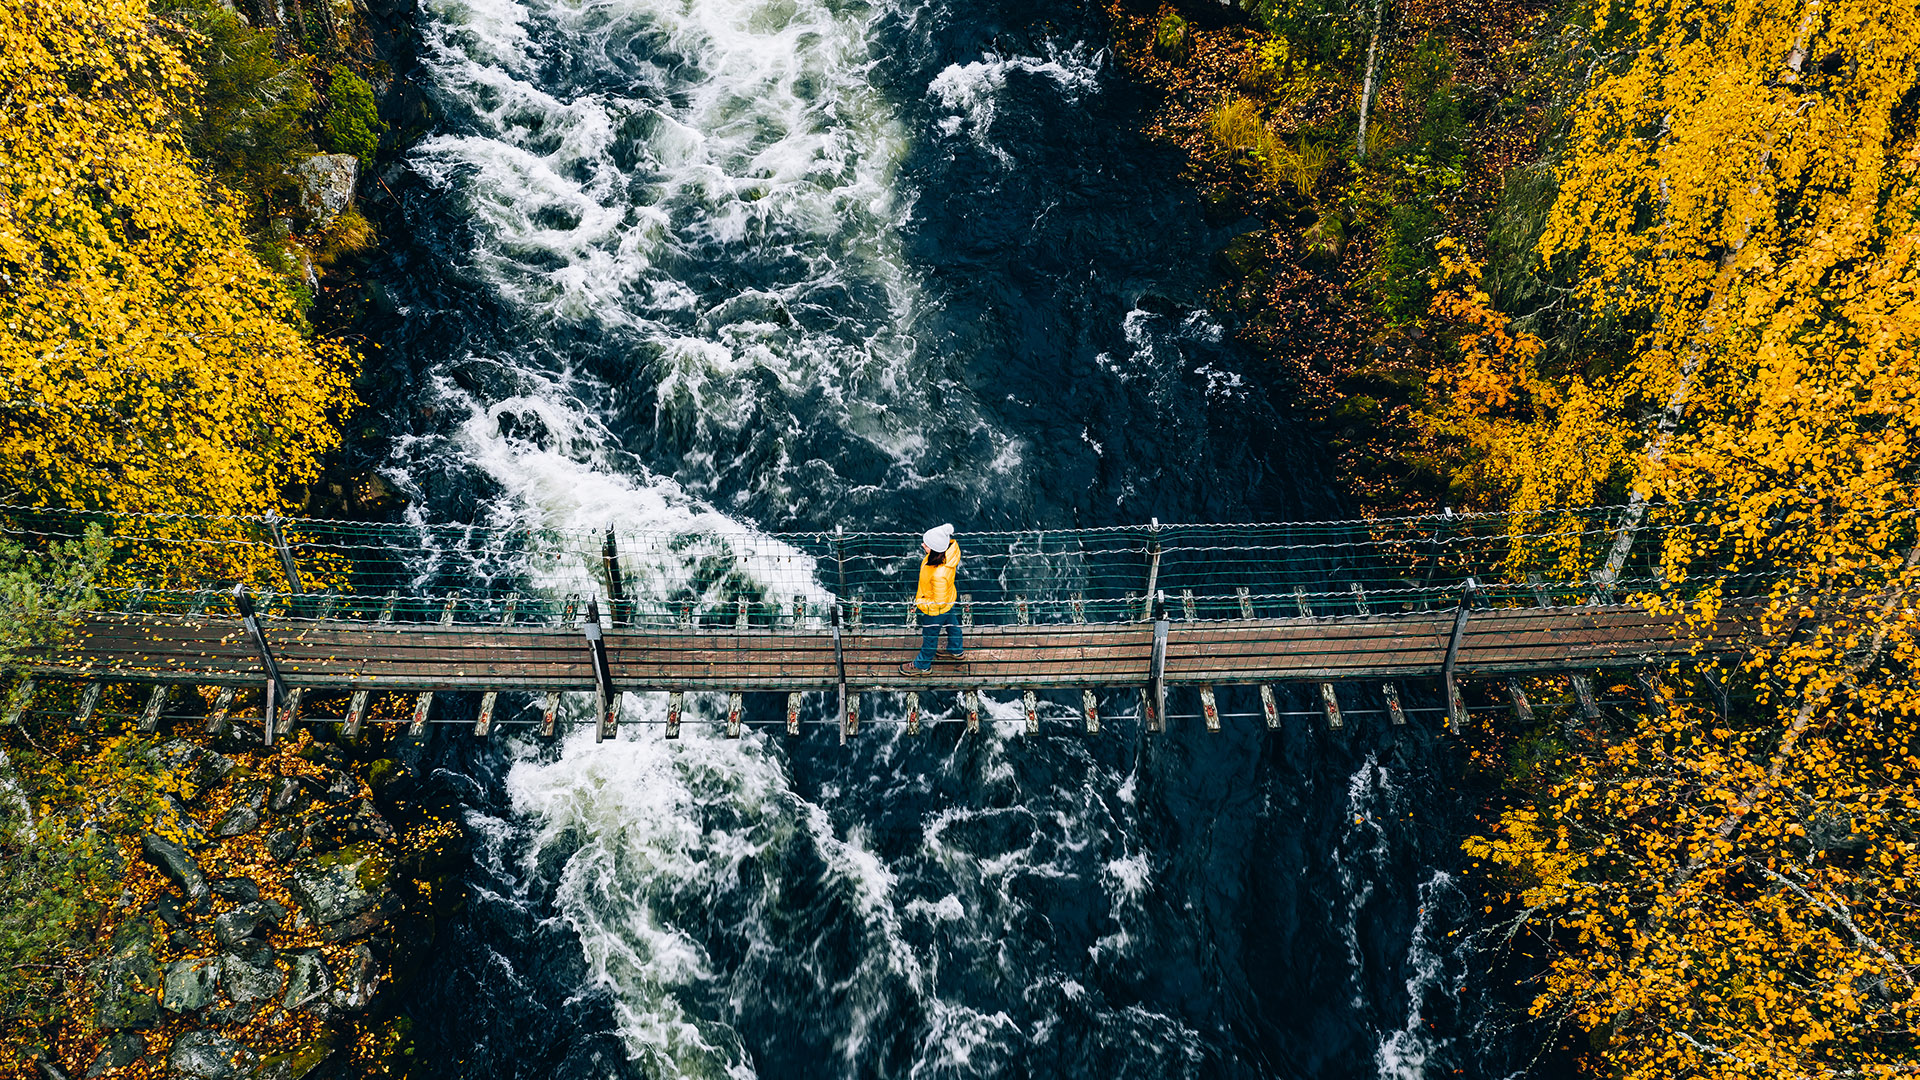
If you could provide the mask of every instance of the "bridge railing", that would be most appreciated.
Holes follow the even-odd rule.
[[[473,624],[520,623],[562,623],[578,616],[590,596],[616,621],[636,625],[780,629],[823,625],[837,604],[846,622],[897,626],[909,623],[921,552],[918,533],[859,531],[759,533],[720,518],[678,531],[554,529],[445,523],[372,523],[314,519],[92,514],[33,507],[0,507],[0,534],[31,545],[80,536],[92,524],[106,532],[115,552],[102,587],[103,605],[112,610],[230,612],[224,589],[243,581],[269,616]],[[1375,614],[1453,607],[1469,577],[1495,606],[1580,602],[1592,594],[1592,573],[1615,543],[1621,507],[1582,507],[1527,514],[1445,514],[1298,523],[1142,525],[1093,529],[962,531],[960,583],[966,617],[983,622],[1111,622],[1146,618],[1153,594],[1163,595],[1171,618],[1196,620]],[[1691,506],[1658,506],[1634,535],[1617,589],[1625,593],[1669,588],[1660,560],[1667,540],[1701,521]],[[1765,589],[1764,570],[1684,584],[1746,594]]]

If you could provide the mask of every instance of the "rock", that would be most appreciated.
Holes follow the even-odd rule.
[[[316,228],[325,227],[346,210],[352,199],[357,180],[358,162],[354,156],[343,154],[321,154],[310,158],[289,172],[300,184],[300,211]]]
[[[182,846],[152,833],[147,833],[142,837],[143,849],[147,858],[161,869],[181,888],[195,910],[206,911],[210,892],[207,880],[197,863]]]
[[[379,985],[379,968],[368,945],[361,942],[354,947],[340,986],[333,991],[331,1002],[335,1008],[350,1011],[364,1010],[372,1001]]]
[[[267,1000],[279,996],[285,985],[286,974],[274,963],[274,950],[262,944],[249,944],[222,956],[222,978],[228,997],[239,1004]]]
[[[257,884],[250,879],[242,877],[217,879],[210,881],[210,889],[213,895],[240,903],[255,903],[260,901],[261,897]]]
[[[253,937],[263,925],[270,925],[275,921],[267,908],[259,902],[243,905],[216,917],[213,924],[215,939],[222,947],[233,948]]]
[[[152,956],[153,929],[143,915],[121,925],[114,933],[108,954],[98,964],[97,1025],[104,1029],[142,1028],[152,1026],[160,1017],[160,1004],[155,993],[160,989],[161,976]]]
[[[320,935],[323,942],[336,943],[369,935],[380,929],[399,913],[400,906],[396,897],[388,893],[379,904],[337,922],[322,927]]]
[[[161,799],[158,807],[148,823],[149,830],[160,836],[180,843],[190,851],[196,851],[206,846],[209,841],[205,831],[191,815],[184,802],[175,795],[165,794]]]
[[[318,857],[309,863],[295,867],[289,876],[288,889],[313,922],[322,925],[337,922],[373,907],[384,893],[387,870],[385,857],[371,844],[361,843]]]
[[[297,777],[284,777],[273,783],[266,807],[275,814],[286,814],[296,811],[308,801],[305,787]]]
[[[116,1032],[107,1039],[104,1047],[97,1056],[85,1076],[89,1078],[98,1077],[110,1069],[123,1068],[137,1061],[146,1053],[147,1045],[143,1038],[130,1032]]]
[[[335,1051],[337,1044],[333,1036],[329,1034],[293,1050],[270,1056],[264,1059],[253,1076],[255,1080],[302,1080],[327,1060]]]
[[[222,781],[237,765],[233,760],[183,739],[173,739],[155,746],[148,752],[150,757],[182,784],[184,797],[191,802],[208,788]]]
[[[364,840],[383,840],[392,838],[394,830],[369,799],[361,798],[341,806],[328,807],[309,816],[305,834],[316,851],[326,851]]]
[[[298,851],[301,840],[301,835],[284,829],[267,834],[266,847],[269,856],[279,861],[285,861],[292,858]]]
[[[330,1008],[329,996],[334,988],[333,978],[319,950],[309,949],[290,953],[291,970],[282,1006],[288,1012],[305,1011],[324,1015]]]
[[[330,803],[344,803],[356,797],[359,793],[359,784],[353,777],[344,772],[329,770],[326,784],[318,788],[319,797]]]
[[[218,956],[177,960],[168,966],[165,973],[161,1003],[163,1008],[176,1013],[192,1012],[206,1007],[217,1000],[222,962]]]
[[[252,1071],[258,1064],[258,1056],[241,1044],[209,1031],[188,1031],[174,1040],[167,1059],[170,1075],[195,1080],[235,1080]]]
[[[227,811],[215,827],[215,833],[218,837],[227,838],[245,834],[259,827],[261,819],[258,812],[251,807],[243,805],[235,805]]]
[[[177,929],[187,926],[187,919],[180,911],[178,898],[171,894],[162,893],[149,907],[162,921],[168,928]]]

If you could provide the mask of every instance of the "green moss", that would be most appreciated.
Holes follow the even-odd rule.
[[[1155,28],[1154,49],[1156,55],[1177,64],[1184,64],[1191,54],[1191,37],[1186,21],[1176,14],[1169,12],[1159,20]]]

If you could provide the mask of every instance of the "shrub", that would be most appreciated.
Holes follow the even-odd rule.
[[[331,70],[327,96],[329,105],[322,123],[322,136],[331,152],[349,154],[358,158],[363,170],[371,167],[384,125],[379,119],[372,88],[368,83],[343,65],[336,65]]]

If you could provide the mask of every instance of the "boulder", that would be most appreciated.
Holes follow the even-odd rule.
[[[333,978],[319,949],[308,949],[290,953],[291,969],[282,1007],[288,1012],[305,1011],[324,1015],[330,1007],[329,997],[334,987]]]
[[[328,806],[310,815],[304,832],[316,851],[327,851],[364,840],[384,840],[392,838],[394,830],[369,799],[359,798],[342,805]]]
[[[218,995],[222,963],[219,956],[177,960],[168,966],[165,973],[161,1003],[163,1008],[176,1013],[194,1012],[214,1003]]]
[[[123,1068],[137,1061],[146,1053],[147,1045],[143,1038],[130,1032],[116,1032],[107,1038],[104,1046],[85,1075],[89,1078],[99,1077],[109,1070]]]
[[[364,1010],[372,1001],[377,991],[380,979],[379,967],[368,945],[362,942],[354,946],[340,984],[333,992],[331,1002],[335,1008],[350,1011]]]
[[[332,223],[350,204],[357,184],[358,162],[354,156],[345,154],[320,154],[310,158],[293,169],[290,174],[300,185],[300,213],[316,228],[322,228]]]
[[[223,839],[251,832],[260,825],[261,820],[257,810],[245,805],[235,805],[228,810],[215,827],[215,834]]]
[[[181,845],[152,833],[146,833],[142,838],[144,854],[180,887],[195,910],[204,911],[207,907],[210,891],[206,877],[194,859]]]
[[[149,830],[163,838],[177,842],[190,851],[197,851],[208,845],[209,839],[205,831],[192,816],[185,804],[179,797],[169,793],[162,796],[158,806],[148,823]]]
[[[160,1003],[156,995],[161,986],[161,974],[152,957],[153,928],[142,915],[122,925],[114,933],[108,954],[97,964],[98,986],[96,1001],[98,1027],[108,1030],[151,1027],[160,1017]]]
[[[305,787],[297,777],[283,777],[273,783],[266,807],[275,814],[289,814],[304,806],[308,799]]]
[[[156,745],[147,754],[181,784],[184,797],[190,801],[196,798],[208,788],[220,782],[237,766],[231,759],[183,739],[173,739]]]
[[[387,860],[374,845],[363,843],[348,846],[293,868],[288,881],[288,889],[313,923],[324,925],[340,921],[374,907],[386,890]]]
[[[295,1049],[265,1058],[253,1075],[254,1080],[301,1080],[327,1061],[337,1048],[337,1041],[331,1033]]]
[[[266,841],[266,849],[269,856],[279,861],[285,861],[292,858],[298,851],[301,840],[300,834],[285,830],[278,830],[268,834]]]
[[[174,1040],[167,1059],[170,1075],[195,1080],[236,1080],[250,1072],[259,1064],[257,1055],[242,1044],[209,1031],[188,1031]]]
[[[240,903],[256,903],[262,899],[257,883],[245,877],[236,877],[210,880],[210,888],[213,895]]]
[[[274,950],[264,945],[251,945],[225,954],[222,958],[222,978],[228,997],[237,1003],[248,1003],[267,1000],[279,996],[284,988],[286,976],[274,961]]]
[[[242,905],[215,918],[213,928],[216,941],[224,948],[234,948],[253,937],[265,925],[270,925],[276,921],[265,905],[256,902]]]

